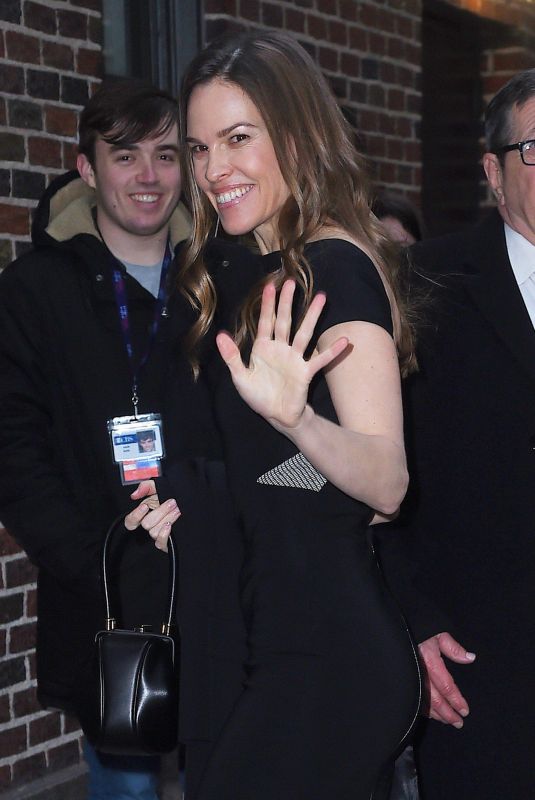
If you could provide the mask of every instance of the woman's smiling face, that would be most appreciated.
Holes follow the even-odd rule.
[[[192,91],[187,110],[187,139],[192,155],[196,182],[217,211],[225,231],[233,235],[241,235],[252,231],[263,253],[279,249],[278,221],[280,212],[289,195],[289,189],[282,176],[272,142],[263,119],[253,102],[238,85],[217,79],[199,85]]]

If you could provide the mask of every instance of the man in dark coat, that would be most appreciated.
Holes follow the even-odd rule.
[[[418,244],[412,250],[413,265],[425,297],[419,355],[420,371],[408,384],[406,412],[413,487],[405,512],[406,530],[384,533],[383,560],[386,576],[397,589],[427,668],[431,720],[426,722],[417,749],[422,800],[526,800],[535,796],[535,683],[533,675],[535,649],[535,72],[535,68],[514,77],[492,100],[486,114],[487,151],[482,162],[498,209],[468,232]],[[400,549],[414,565],[412,588],[400,581]]]
[[[191,457],[217,458],[217,440],[202,382],[194,382],[189,364],[181,354],[181,342],[192,321],[190,306],[176,289],[177,266],[174,251],[190,230],[189,215],[179,201],[181,186],[178,153],[178,110],[173,97],[159,90],[128,81],[101,87],[81,115],[78,170],[54,180],[39,205],[33,228],[33,249],[6,268],[0,278],[0,518],[39,568],[37,655],[38,697],[44,706],[72,711],[81,673],[89,661],[95,632],[103,627],[103,608],[99,578],[99,554],[103,535],[113,519],[133,506],[129,496],[136,485],[122,485],[119,465],[113,461],[107,422],[114,417],[133,415],[133,395],[137,395],[137,412],[161,414],[167,459],[174,462]],[[167,588],[167,559],[143,532],[127,541],[117,568],[122,624],[161,623]],[[121,760],[101,759],[88,747],[92,797],[156,798],[157,763],[149,759]],[[199,725],[198,736],[206,735],[206,725]]]

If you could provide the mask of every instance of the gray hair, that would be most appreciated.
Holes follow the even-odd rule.
[[[510,141],[513,134],[511,112],[515,106],[520,108],[535,95],[535,67],[517,74],[512,78],[501,88],[488,105],[485,115],[485,134],[487,151],[498,154],[501,159],[504,155],[498,153],[500,147],[514,143]]]

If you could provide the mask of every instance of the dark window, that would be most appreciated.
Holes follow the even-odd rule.
[[[103,0],[105,77],[130,76],[145,79],[174,94],[178,93],[180,79],[185,67],[196,53],[199,46],[199,16],[197,0],[157,0],[151,3],[144,0]]]

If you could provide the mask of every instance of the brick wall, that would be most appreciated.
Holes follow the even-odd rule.
[[[2,165],[0,172],[0,267],[28,247],[32,209],[52,176],[74,166],[77,117],[80,107],[85,103],[101,69],[101,0],[42,2],[31,0],[2,0],[0,7],[0,158]]]
[[[101,0],[38,2],[34,0],[1,0],[0,9],[0,265],[4,265],[28,247],[32,211],[49,180],[55,175],[74,166],[78,110],[86,101],[101,72]],[[78,762],[80,758],[78,725],[61,714],[42,711],[35,699],[35,665],[36,571],[4,529],[0,526],[0,791]]]
[[[294,34],[321,66],[337,97],[358,132],[362,149],[370,156],[377,183],[404,192],[418,203],[421,174],[421,157],[419,135],[420,103],[420,40],[421,0],[293,0],[206,0],[204,39],[208,41],[224,30],[242,27],[261,26],[286,29]]]
[[[4,529],[0,528],[0,782],[0,790],[11,786],[29,782],[41,776],[48,770],[58,770],[80,761],[79,732],[77,723],[58,712],[44,712],[37,702],[35,694],[35,663],[36,571]]]
[[[502,26],[503,35],[497,27],[493,35],[488,35],[495,40],[490,42],[490,46],[484,50],[481,68],[481,76],[483,80],[483,89],[485,102],[489,101],[496,92],[517,72],[535,67],[535,5],[532,0],[446,0],[451,5],[469,11],[478,16]]]

